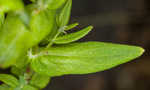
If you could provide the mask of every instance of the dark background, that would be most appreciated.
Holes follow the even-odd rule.
[[[134,61],[127,63],[106,71],[93,74],[85,75],[70,75],[59,77],[52,78],[51,82],[47,88],[44,90],[150,90],[150,58],[149,54],[150,46],[150,0],[73,0],[73,5],[71,21],[70,23],[77,22],[81,23],[80,24],[79,28],[82,28],[88,25],[92,25],[95,27],[93,31],[83,39],[80,41],[99,41],[108,42],[119,43],[123,44],[138,45],[143,47],[146,49],[146,53],[141,57],[137,59]]]

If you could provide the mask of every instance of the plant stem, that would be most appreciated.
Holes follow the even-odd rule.
[[[46,48],[47,48],[51,47],[55,40],[59,35],[59,34],[65,30],[66,26],[59,28],[58,32],[57,32],[53,38],[47,46]]]

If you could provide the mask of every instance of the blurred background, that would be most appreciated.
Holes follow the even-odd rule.
[[[127,63],[106,71],[96,73],[87,75],[67,75],[65,76],[52,78],[51,83],[43,90],[150,90],[150,57],[149,52],[150,54],[150,0],[73,0],[73,6],[71,20],[70,24],[71,23],[75,22],[79,22],[80,24],[79,28],[76,29],[78,29],[82,28],[88,25],[92,25],[95,27],[93,31],[83,39],[80,40],[83,41],[95,41],[110,42],[124,44],[134,45],[138,45],[143,47],[146,49],[146,53],[141,57],[137,59],[134,61]]]

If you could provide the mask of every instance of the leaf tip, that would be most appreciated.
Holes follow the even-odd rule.
[[[145,51],[145,49],[141,47],[139,47],[140,51],[140,55],[144,55],[143,54]]]
[[[92,30],[94,27],[90,25],[91,26],[86,27],[90,30]]]

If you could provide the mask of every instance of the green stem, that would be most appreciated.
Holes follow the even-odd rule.
[[[48,48],[52,46],[55,40],[60,34],[61,33],[65,30],[66,26],[62,27],[58,30],[58,31],[50,42],[47,46],[46,48]]]

